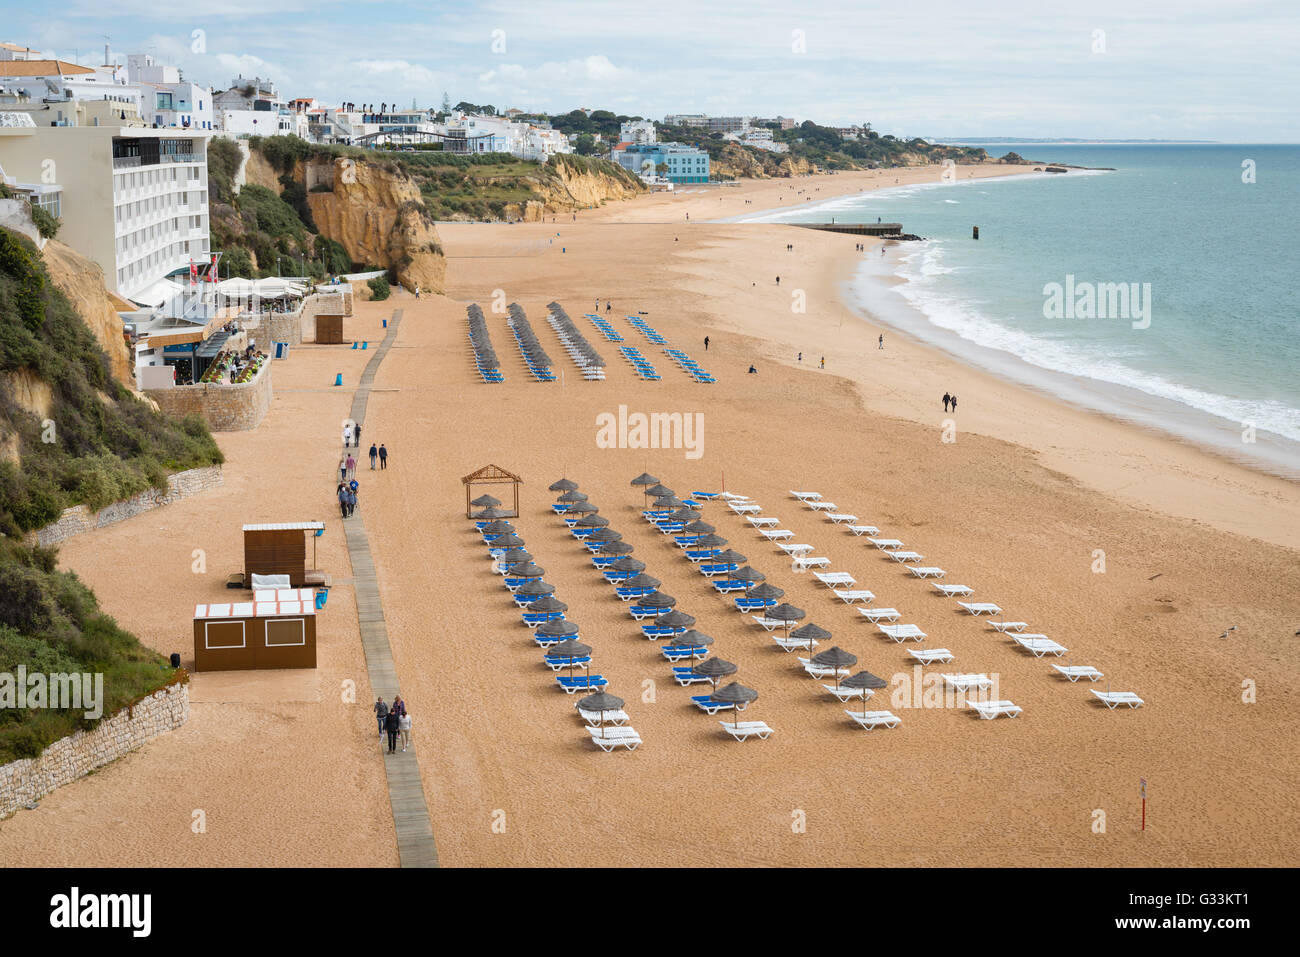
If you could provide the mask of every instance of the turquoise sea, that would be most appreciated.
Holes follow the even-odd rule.
[[[876,191],[770,214],[742,217],[746,221],[898,222],[927,241],[899,244],[891,257],[867,257],[848,294],[851,303],[881,322],[1043,391],[1189,439],[1282,474],[1300,476],[1300,311],[1296,287],[1300,271],[1300,147],[1289,145],[1019,145],[987,146],[992,156],[1014,150],[1028,159],[1090,167],[1114,167],[1113,171],[1032,174],[993,180],[942,182]],[[1133,294],[1127,318],[1110,315],[1066,316],[1047,308],[1055,284],[1082,303],[1090,285],[1124,283]],[[1122,304],[1115,291],[1101,286],[1100,309]]]

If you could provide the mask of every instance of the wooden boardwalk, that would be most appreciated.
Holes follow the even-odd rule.
[[[352,572],[360,633],[372,692],[390,701],[401,689],[393,660],[374,565],[361,511],[343,522]],[[397,840],[401,867],[438,867],[436,846],[420,774],[418,758],[413,739],[407,751],[388,754],[385,741],[383,747],[385,770]],[[378,368],[395,338],[402,314],[399,308],[389,322],[387,335],[365,367],[354,396],[350,416],[356,423],[363,423],[369,394]]]

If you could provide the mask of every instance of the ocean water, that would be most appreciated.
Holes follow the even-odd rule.
[[[1112,172],[1043,173],[992,180],[942,182],[882,190],[772,214],[744,217],[744,221],[897,222],[927,242],[898,244],[891,257],[867,256],[848,294],[851,302],[877,320],[1035,388],[1217,448],[1233,457],[1293,477],[1300,476],[1300,203],[1300,147],[1288,145],[1097,145],[1071,146],[1018,144],[988,147],[997,156],[1012,148],[1026,158],[1091,167],[1114,167]],[[1099,296],[1104,315],[1085,317],[1047,310],[1053,283],[1065,290],[1072,281],[1076,303],[1088,284],[1136,284],[1128,318],[1109,314],[1121,301]],[[1149,306],[1149,316],[1138,314],[1137,303]],[[885,274],[903,281],[882,283]]]

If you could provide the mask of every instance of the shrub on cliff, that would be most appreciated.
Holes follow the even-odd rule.
[[[372,300],[376,301],[385,300],[390,297],[391,292],[391,288],[387,278],[382,276],[370,279],[367,284],[371,291],[372,295]]]

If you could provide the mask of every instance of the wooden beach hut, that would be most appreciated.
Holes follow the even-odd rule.
[[[324,530],[324,523],[315,521],[305,522],[247,524],[243,526],[244,544],[244,569],[243,586],[251,589],[254,585],[253,575],[287,575],[289,586],[295,588],[328,584],[326,575],[315,568],[316,560],[315,538]],[[312,540],[312,560],[310,567],[307,562],[307,536]]]
[[[193,620],[195,671],[254,670],[316,667],[316,611],[314,590],[310,588],[255,590],[252,601],[225,603],[204,603],[196,605]]]
[[[513,509],[510,513],[510,517],[517,517],[519,513],[519,487],[522,483],[522,479],[513,473],[494,465],[488,465],[462,478],[466,496],[466,518],[470,517],[474,510],[471,501],[476,495],[474,490],[477,485],[485,486],[511,484],[513,492]],[[504,510],[509,506],[504,504],[500,507]]]
[[[318,314],[315,319],[315,343],[320,344],[344,344],[343,315]]]

